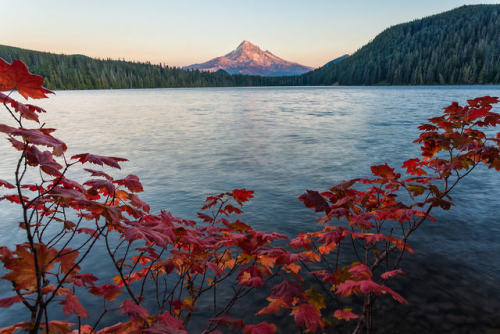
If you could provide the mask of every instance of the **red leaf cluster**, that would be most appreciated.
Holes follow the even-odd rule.
[[[254,192],[243,188],[207,197],[201,212],[197,213],[200,222],[176,217],[164,211],[153,215],[149,206],[136,195],[144,190],[139,178],[133,174],[117,180],[102,170],[83,169],[93,177],[79,182],[67,177],[67,170],[78,163],[90,163],[119,169],[123,158],[86,153],[73,156],[69,162],[64,155],[67,145],[52,136],[53,128],[28,129],[23,127],[23,119],[39,122],[39,116],[44,110],[36,106],[21,103],[0,92],[0,99],[20,128],[0,123],[0,131],[6,134],[13,147],[21,152],[14,184],[0,179],[0,188],[15,189],[12,194],[2,194],[0,198],[19,205],[22,211],[20,227],[27,236],[26,242],[17,244],[14,250],[0,246],[0,257],[5,273],[1,278],[10,282],[12,289],[10,296],[0,299],[0,307],[25,306],[39,320],[19,323],[0,330],[3,334],[19,330],[44,330],[51,333],[186,333],[185,324],[199,308],[202,294],[213,292],[214,316],[209,322],[206,333],[220,333],[217,328],[224,327],[245,333],[266,334],[277,332],[276,325],[265,322],[245,325],[242,320],[229,317],[228,313],[235,301],[270,282],[274,283],[270,290],[269,304],[257,312],[257,316],[287,311],[303,332],[317,332],[340,323],[334,319],[349,321],[357,318],[360,324],[369,320],[373,296],[389,295],[399,303],[407,303],[404,298],[385,284],[404,273],[399,266],[405,252],[414,252],[408,243],[410,235],[427,219],[434,220],[430,213],[436,207],[447,209],[453,205],[450,193],[457,183],[480,163],[500,171],[500,133],[489,137],[481,130],[500,124],[500,115],[492,111],[492,104],[498,103],[498,98],[486,96],[467,101],[465,107],[454,103],[445,109],[443,115],[432,118],[420,127],[421,133],[416,142],[420,144],[422,155],[403,162],[401,174],[387,164],[371,166],[372,177],[344,181],[323,192],[308,190],[298,198],[307,207],[321,214],[319,228],[301,233],[286,244],[287,236],[277,233],[265,233],[254,230],[250,225],[234,217],[243,213],[243,205],[254,197]],[[98,331],[88,325],[77,325],[64,321],[42,321],[48,303],[54,301],[61,306],[65,316],[79,317],[79,323],[90,316],[77,297],[82,290],[101,298],[104,312],[120,311],[130,319]],[[0,59],[0,91],[16,89],[26,98],[42,98],[51,92],[42,87],[44,78],[30,73],[22,62],[7,63]],[[91,274],[80,272],[80,265],[95,244],[105,248],[117,273],[112,282],[96,285],[98,278]],[[363,314],[354,314],[350,308],[337,309],[332,317],[332,305],[322,292],[333,297],[360,295],[364,300]],[[235,295],[226,306],[217,305],[217,290],[219,285],[230,286]],[[36,170],[41,180],[25,184],[23,168]],[[350,246],[356,261],[348,264],[338,258]],[[145,308],[152,304],[144,290],[153,289],[155,307]],[[125,292],[128,297],[118,306],[118,297]],[[49,147],[52,151],[42,150],[40,146]],[[323,290],[315,289],[318,282]],[[309,282],[316,284],[305,289]]]

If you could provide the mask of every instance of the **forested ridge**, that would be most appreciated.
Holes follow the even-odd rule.
[[[46,86],[50,89],[83,89],[185,87],[261,86],[316,85],[423,85],[446,84],[500,84],[500,5],[474,5],[465,6],[446,12],[388,28],[349,57],[339,62],[330,62],[318,69],[299,76],[285,77],[266,77],[239,75],[231,75],[223,71],[212,73],[188,70],[155,64],[106,59],[96,59],[81,55],[64,55],[35,51],[0,45],[0,56],[9,62],[17,58],[26,63],[32,71],[46,77]]]
[[[450,11],[388,28],[350,57],[338,63],[328,65],[303,75],[293,84],[312,85],[328,85],[337,83],[342,85],[405,84],[417,85],[428,84],[477,84],[500,83],[500,5],[476,5],[461,7]]]
[[[19,59],[26,63],[32,72],[45,77],[45,85],[50,89],[102,89],[174,87],[200,87],[260,85],[263,80],[263,77],[256,77],[240,75],[230,75],[222,71],[213,73],[183,70],[179,68],[147,63],[107,59],[96,59],[81,55],[66,55],[35,51],[0,45],[0,57],[10,62],[15,59]]]

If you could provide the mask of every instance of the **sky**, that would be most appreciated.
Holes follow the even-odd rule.
[[[448,0],[193,0],[164,1],[142,0],[88,0],[84,1],[54,0],[1,0],[3,14],[0,23],[2,34],[0,44],[56,53],[73,54],[84,54],[92,57],[147,61],[175,66],[184,66],[205,61],[225,54],[236,48],[241,41],[247,40],[287,60],[314,67],[318,67],[337,57],[347,53],[351,54],[390,26],[446,11],[466,4],[495,3],[500,1]]]

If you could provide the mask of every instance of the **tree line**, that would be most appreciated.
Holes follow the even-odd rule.
[[[231,75],[224,71],[213,73],[189,70],[146,62],[135,62],[107,59],[96,59],[81,55],[64,55],[35,51],[0,45],[0,56],[9,62],[15,59],[19,59],[26,63],[34,73],[38,73],[46,78],[46,86],[50,89],[109,89],[132,88],[195,87],[325,85],[425,85],[448,84],[489,84],[500,83],[500,5],[476,5],[460,7],[450,11],[388,28],[351,56],[338,62],[330,62],[318,69],[299,76],[283,77],[267,77],[240,75]]]

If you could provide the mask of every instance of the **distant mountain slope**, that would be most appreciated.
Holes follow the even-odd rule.
[[[329,63],[318,69],[293,80],[283,78],[281,85],[290,80],[290,84],[313,85],[328,85],[337,83],[343,85],[402,84],[471,84],[500,83],[500,5],[475,5],[461,7],[447,12],[391,27],[379,34],[375,39],[341,62],[333,64]]]
[[[173,67],[163,66],[146,63],[131,62],[119,60],[103,60],[92,58],[82,55],[65,55],[42,52],[0,45],[0,57],[10,62],[14,59],[20,59],[27,64],[31,72],[44,76],[46,87],[50,89],[98,89],[121,88],[146,88],[169,87],[201,87],[262,85],[263,78],[247,76],[233,76],[223,72],[214,73],[195,71],[188,71]]]
[[[221,69],[231,74],[241,74],[267,76],[281,76],[298,75],[312,70],[312,68],[295,63],[290,62],[280,58],[268,51],[263,51],[257,46],[247,41],[243,41],[237,48],[224,56],[218,57],[201,64],[195,64],[184,67],[184,69],[197,69],[203,71],[215,72]]]
[[[344,54],[346,55],[341,56],[330,61],[323,66],[326,66],[331,65],[339,62],[346,59],[351,56],[348,54]]]

